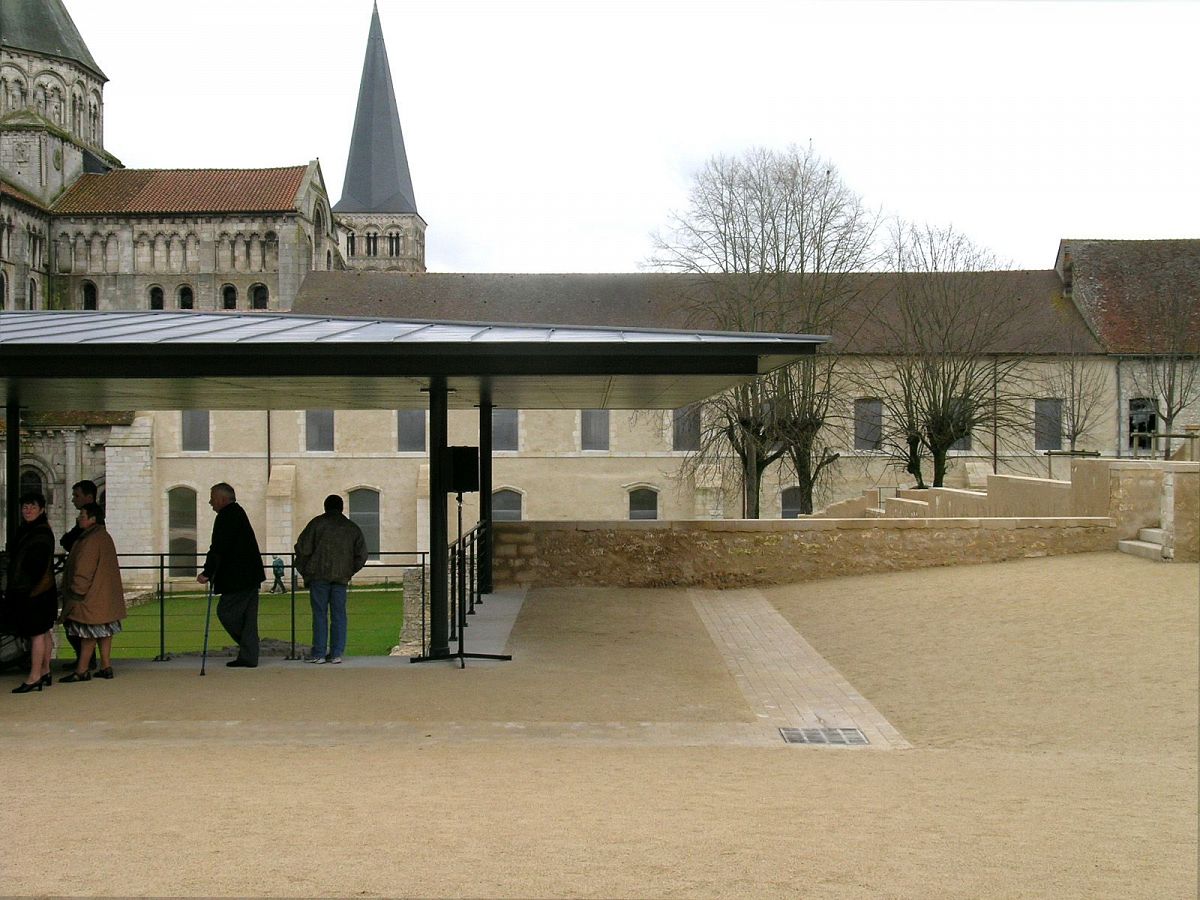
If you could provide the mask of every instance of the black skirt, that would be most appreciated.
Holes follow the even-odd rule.
[[[4,622],[3,629],[6,633],[21,637],[30,638],[51,630],[58,615],[57,590],[51,590],[31,597],[9,591],[5,599]]]

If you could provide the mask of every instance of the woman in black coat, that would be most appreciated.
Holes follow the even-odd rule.
[[[45,514],[46,500],[40,492],[28,492],[20,497],[20,523],[9,549],[8,586],[6,603],[8,616],[8,631],[15,635],[28,638],[31,645],[31,664],[28,678],[11,692],[16,693],[40,691],[51,683],[49,671],[52,646],[52,632],[58,611],[57,592],[53,572],[55,540]]]

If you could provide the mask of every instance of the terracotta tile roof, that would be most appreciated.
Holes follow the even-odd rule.
[[[1200,240],[1179,239],[1175,240],[1065,240],[1061,242],[1057,269],[1071,283],[1071,296],[1087,322],[1110,353],[1145,353],[1166,352],[1169,348],[1200,352]]]
[[[295,209],[295,200],[308,166],[265,169],[119,169],[103,174],[85,174],[53,205],[55,215],[190,214],[249,212],[287,212]]]
[[[18,201],[32,206],[40,210],[45,210],[46,208],[43,204],[18,188],[1,179],[0,180],[0,195],[10,197]]]

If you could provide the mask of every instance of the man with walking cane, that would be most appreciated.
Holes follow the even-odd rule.
[[[196,578],[201,585],[213,584],[211,590],[220,596],[217,606],[217,616],[222,625],[238,645],[238,656],[226,666],[252,668],[257,667],[259,658],[258,612],[260,588],[266,577],[258,544],[246,513],[237,502],[234,488],[226,483],[219,483],[211,487],[209,504],[217,514],[213,527],[211,544],[202,572]]]

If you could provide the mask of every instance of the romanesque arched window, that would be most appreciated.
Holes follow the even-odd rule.
[[[251,286],[250,290],[251,308],[255,310],[264,310],[268,309],[269,301],[269,295],[268,288],[262,284],[256,284]]]
[[[190,310],[194,309],[194,296],[193,289],[188,285],[181,285],[178,290],[178,308],[182,310]]]
[[[506,488],[495,491],[492,496],[492,521],[521,521],[523,513],[523,499],[522,494],[515,490]]]
[[[222,287],[222,308],[226,310],[233,310],[237,309],[237,290],[233,285],[227,284]]]
[[[149,308],[152,310],[162,310],[164,307],[164,294],[161,286],[152,286],[149,290]]]
[[[85,281],[82,286],[82,308],[85,310],[91,310],[93,311],[98,309],[98,298],[96,285],[90,281]]]

